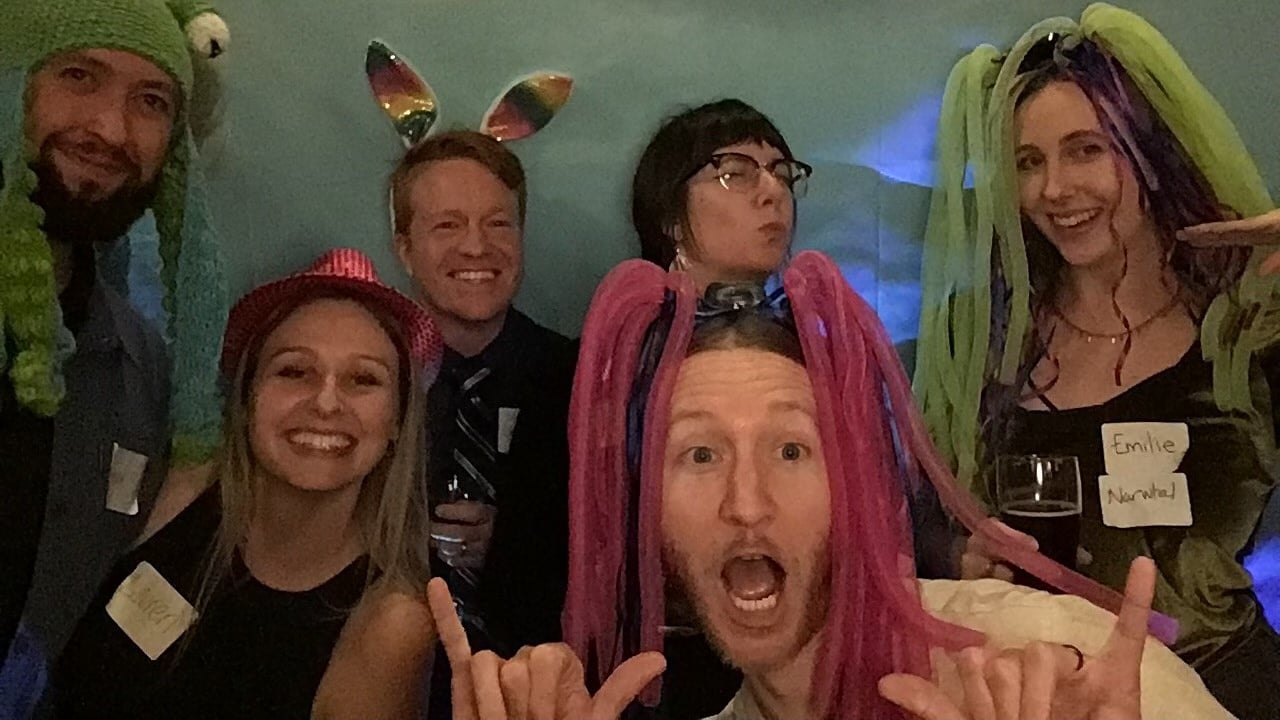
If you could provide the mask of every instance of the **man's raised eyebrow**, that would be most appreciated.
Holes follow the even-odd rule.
[[[815,409],[812,403],[808,404],[793,400],[774,400],[769,403],[767,408],[769,411],[780,412],[791,411],[800,412],[807,415],[814,416]]]
[[[458,219],[466,219],[466,213],[460,209],[454,208],[446,208],[442,209],[424,209],[414,214],[421,215],[432,220],[437,220],[445,218]]]
[[[60,67],[77,64],[86,65],[97,71],[113,71],[110,65],[82,51],[73,51],[59,58],[55,61],[55,65]]]
[[[711,417],[712,413],[700,408],[698,409],[686,410],[678,412],[672,414],[668,422],[669,425],[673,425],[678,422],[703,419]]]
[[[171,98],[176,95],[176,89],[174,85],[171,81],[163,80],[146,80],[138,83],[138,86],[143,89],[160,91],[168,94]]]

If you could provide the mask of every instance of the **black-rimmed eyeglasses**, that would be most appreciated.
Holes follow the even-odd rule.
[[[766,170],[796,198],[803,197],[807,189],[807,180],[812,174],[813,170],[810,165],[790,158],[782,158],[763,164],[747,154],[733,152],[725,152],[711,155],[705,164],[711,166],[716,172],[715,178],[725,189],[736,192],[748,192],[757,188],[761,178],[761,171]],[[690,177],[702,169],[701,165]]]

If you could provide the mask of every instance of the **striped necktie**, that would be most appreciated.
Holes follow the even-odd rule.
[[[498,474],[496,441],[497,435],[497,416],[481,394],[492,371],[475,358],[456,369],[453,375],[457,390],[454,418],[454,445],[448,470],[448,494],[440,502],[468,501],[496,505],[496,492],[493,480]],[[451,589],[460,618],[473,642],[485,647],[489,645],[488,632],[478,604],[478,591],[481,568],[450,566],[445,558],[439,558],[448,569],[443,574]]]

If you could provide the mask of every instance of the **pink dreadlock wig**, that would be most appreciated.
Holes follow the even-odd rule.
[[[797,332],[814,392],[831,500],[829,612],[813,680],[814,717],[899,718],[902,712],[879,697],[875,682],[886,673],[909,672],[930,677],[929,647],[956,649],[984,642],[981,633],[940,621],[925,612],[918,596],[908,500],[929,481],[946,508],[972,532],[984,534],[999,556],[1056,587],[1118,612],[1122,596],[1036,553],[1014,545],[990,526],[983,511],[956,482],[932,445],[889,337],[872,309],[849,287],[829,257],[813,251],[799,253],[782,277],[785,297],[772,304],[732,311],[766,313]],[[672,389],[697,321],[698,297],[685,273],[669,273],[637,259],[620,264],[601,282],[586,317],[570,415],[570,570],[563,635],[586,664],[589,680],[598,686],[624,659],[643,651],[661,650],[665,606],[660,527],[664,453]],[[1169,638],[1168,618],[1154,618],[1156,635]],[[656,703],[657,687],[645,694],[646,704]]]

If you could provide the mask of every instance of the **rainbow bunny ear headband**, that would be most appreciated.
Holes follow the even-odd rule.
[[[389,117],[406,147],[412,147],[428,137],[439,116],[439,104],[433,90],[405,60],[381,41],[372,40],[367,50],[365,64],[366,73],[376,100]],[[568,74],[553,72],[537,72],[519,78],[494,100],[481,120],[478,130],[500,141],[517,140],[529,137],[544,128],[568,100],[572,92],[573,80]]]

